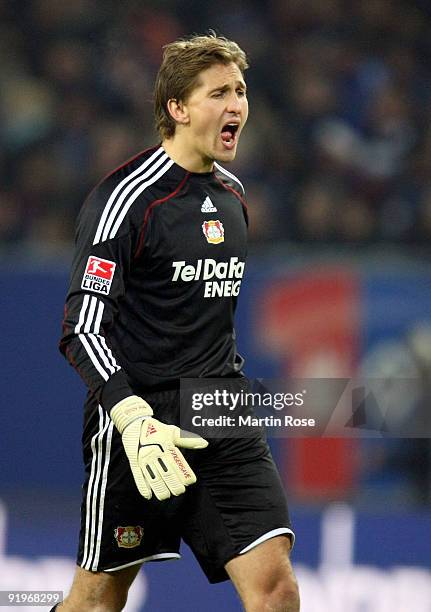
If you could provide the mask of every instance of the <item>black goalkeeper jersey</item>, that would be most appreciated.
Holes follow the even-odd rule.
[[[236,177],[216,163],[213,173],[190,173],[179,166],[159,146],[140,154],[112,173],[97,186],[87,199],[79,214],[76,236],[76,249],[67,298],[60,350],[81,375],[90,390],[106,410],[122,399],[132,394],[177,386],[181,377],[240,376],[242,361],[235,348],[234,314],[246,258],[247,219],[243,187]]]

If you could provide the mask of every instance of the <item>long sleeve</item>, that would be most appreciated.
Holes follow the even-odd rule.
[[[66,301],[60,350],[79,373],[88,387],[105,409],[109,411],[115,403],[128,396],[134,394],[128,383],[127,376],[113,349],[109,336],[118,308],[119,301],[124,297],[127,280],[136,240],[136,233],[128,216],[123,217],[120,225],[109,199],[109,188],[104,183],[91,194],[79,214],[76,236],[76,248],[71,275],[70,285]]]

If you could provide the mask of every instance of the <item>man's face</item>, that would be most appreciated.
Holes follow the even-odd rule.
[[[224,162],[232,161],[235,157],[240,134],[248,116],[248,103],[246,95],[246,86],[240,70],[234,62],[227,65],[217,63],[200,73],[198,83],[184,103],[184,107],[188,112],[188,122],[183,133],[187,140],[187,146],[196,156],[201,158],[204,165],[212,164],[213,160],[218,160]]]

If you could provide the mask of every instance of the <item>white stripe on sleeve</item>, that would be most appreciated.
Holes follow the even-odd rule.
[[[117,371],[115,367],[111,364],[100,343],[99,337],[92,334],[88,334],[88,337],[91,341],[94,347],[98,354],[101,358],[104,365],[111,374],[113,374]]]
[[[94,366],[105,381],[109,380],[109,374],[105,371],[103,367],[98,360],[91,347],[87,339],[82,333],[78,336],[82,343]]]
[[[84,327],[83,332],[88,334],[92,329],[93,320],[97,303],[97,301],[98,301],[96,297],[92,296],[90,301],[90,305],[86,318],[86,322]]]
[[[91,295],[85,294],[83,300],[83,302],[81,308],[78,322],[75,328],[75,334],[79,334],[81,332],[81,328],[84,322],[85,315],[90,297],[90,296]]]
[[[137,179],[130,185],[126,189],[121,195],[110,215],[104,229],[102,236],[102,241],[113,238],[127,213],[133,203],[142,192],[150,185],[154,183],[175,163],[165,154],[141,177]],[[153,173],[165,160],[169,161],[154,175]],[[130,193],[128,199],[124,202],[125,198]]]
[[[146,169],[164,151],[161,146],[155,153],[133,172],[121,181],[114,190],[109,198],[101,216],[94,240],[92,245],[98,244],[101,240],[102,233],[113,204],[117,196],[124,187],[133,179]]]
[[[100,332],[100,327],[103,315],[104,309],[104,303],[102,300],[98,300],[99,304],[95,322],[93,330],[95,334],[99,334]]]
[[[121,369],[119,365],[117,363],[113,355],[111,350],[108,346],[104,337],[99,335],[98,338],[112,364],[115,368],[117,371]]]

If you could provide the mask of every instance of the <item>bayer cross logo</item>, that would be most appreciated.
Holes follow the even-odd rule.
[[[114,535],[118,545],[118,547],[125,548],[133,548],[139,546],[141,542],[143,535],[143,530],[142,526],[118,526],[114,531]]]

